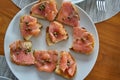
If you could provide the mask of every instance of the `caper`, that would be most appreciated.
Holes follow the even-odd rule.
[[[67,60],[67,66],[70,66],[70,62],[71,61]]]
[[[52,61],[49,59],[44,60],[49,63]]]
[[[32,29],[30,28],[26,28],[25,31],[32,31]]]
[[[71,19],[70,16],[66,17],[70,20]]]
[[[85,38],[81,38],[81,41],[84,42],[85,42]]]
[[[45,5],[43,4],[39,6],[39,9],[40,11],[45,9]]]
[[[57,32],[53,32],[54,36],[57,37],[58,36]]]
[[[29,23],[29,22],[25,22],[25,23],[28,27]]]
[[[25,52],[25,54],[29,54],[27,53],[31,52],[31,49],[26,49]]]

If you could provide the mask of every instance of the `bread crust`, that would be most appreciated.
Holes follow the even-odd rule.
[[[52,42],[50,38],[49,31],[48,33],[49,27],[47,27],[46,30],[46,41],[48,46],[50,46],[54,44],[56,44]]]
[[[59,63],[60,65],[60,60],[59,58],[58,65],[56,66],[55,73],[57,74],[64,77],[65,78],[70,79],[74,77],[76,73],[77,69],[77,67],[75,67],[75,71],[73,75],[74,76],[71,76],[67,73],[63,72],[60,68]],[[72,60],[76,62],[72,55],[69,53],[69,54],[72,59]],[[60,58],[61,57],[65,55],[60,54]],[[61,51],[61,53],[63,52],[65,51]]]
[[[46,19],[46,18],[37,14],[32,13],[32,11],[30,11],[30,15],[35,17],[38,18],[42,19]]]

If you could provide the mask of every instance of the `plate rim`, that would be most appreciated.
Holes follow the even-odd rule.
[[[96,28],[95,24],[92,19],[84,10],[78,6],[78,5],[74,4],[75,6],[77,6],[77,8],[81,9],[82,12],[84,12],[84,13],[90,20],[91,21],[97,35],[97,36],[96,36],[97,38],[96,38],[98,42],[97,44],[96,43],[97,47],[98,47],[96,55],[97,54],[95,61],[91,69],[89,70],[88,74],[86,74],[86,76],[83,79],[84,80],[90,73],[92,71],[95,65],[97,60],[97,61],[98,55],[99,54],[99,47],[101,46],[99,45],[99,35],[98,35],[98,32]],[[97,44],[98,44],[98,45]]]

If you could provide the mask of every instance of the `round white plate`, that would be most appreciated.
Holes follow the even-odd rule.
[[[40,35],[37,37],[33,37],[29,40],[31,40],[33,44],[33,51],[34,49],[43,50],[54,50],[54,49],[59,51],[63,50],[68,51],[70,51],[73,56],[75,59],[77,63],[77,70],[76,74],[73,79],[74,80],[83,80],[88,74],[92,69],[96,61],[98,55],[99,45],[99,41],[97,32],[95,26],[93,22],[90,18],[82,9],[77,7],[80,17],[80,24],[81,26],[86,28],[89,32],[93,34],[95,41],[95,46],[93,51],[91,55],[85,55],[77,53],[74,52],[69,50],[72,44],[72,27],[66,26],[65,24],[65,27],[69,35],[69,39],[64,41],[62,41],[58,43],[55,45],[48,47],[50,46],[47,46],[45,38],[46,33],[46,28],[49,24],[49,22],[48,21],[39,19],[39,20],[43,25],[42,31]],[[18,12],[9,25],[5,36],[4,47],[5,54],[6,60],[11,70],[14,74],[19,80],[65,80],[64,78],[58,75],[57,75],[53,72],[54,73],[40,72],[36,70],[35,66],[19,66],[11,62],[10,58],[10,54],[9,45],[13,42],[17,40],[23,40],[23,39],[20,33],[19,27],[20,17],[26,14],[29,14],[31,6],[37,2],[35,2],[30,4],[24,8],[19,12]],[[58,9],[60,8],[61,2],[63,0],[57,0]]]

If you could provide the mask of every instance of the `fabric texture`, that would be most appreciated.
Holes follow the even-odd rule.
[[[22,9],[23,8],[27,5],[35,1],[38,1],[36,0],[12,0],[18,7]]]
[[[3,76],[9,78],[13,80],[18,80],[13,74],[9,68],[7,64],[6,60],[4,56],[0,56],[0,76]]]

